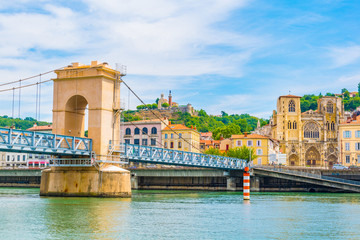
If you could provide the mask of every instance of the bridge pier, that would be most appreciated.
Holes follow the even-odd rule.
[[[139,188],[138,182],[138,178],[136,174],[134,173],[132,173],[131,176],[131,188],[135,190]]]
[[[42,173],[40,188],[40,196],[50,196],[73,197],[125,197],[123,198],[131,197],[131,193],[130,172],[115,166],[107,165],[100,169],[93,167],[52,167],[49,169],[43,170]]]
[[[234,177],[227,177],[227,191],[236,191],[236,178]]]

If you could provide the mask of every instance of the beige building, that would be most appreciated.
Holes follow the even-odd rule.
[[[244,135],[233,135],[231,136],[232,144],[233,147],[239,147],[246,146],[246,147],[254,149],[256,154],[258,157],[257,158],[253,160],[253,164],[258,165],[265,165],[269,164],[268,154],[269,154],[270,143],[270,139],[267,137],[261,135],[253,134],[249,134],[249,135],[245,133]]]
[[[181,124],[169,124],[169,126],[165,127],[162,131],[162,141],[164,148],[167,148],[177,150],[195,152],[199,153],[200,151],[200,133],[195,129],[197,128],[189,128]]]
[[[360,114],[359,116],[355,116],[347,121],[343,122],[339,125],[339,135],[340,153],[340,157],[339,162],[344,165],[347,166],[355,165],[360,166]]]
[[[338,142],[338,130],[339,123],[343,121],[344,108],[342,103],[341,98],[326,96],[318,100],[318,106],[316,111],[310,110],[302,113],[300,106],[300,96],[287,95],[278,97],[277,106],[277,111],[273,111],[273,116],[270,120],[271,132],[272,137],[280,141],[280,152],[287,154],[287,165],[296,166],[329,167],[337,162],[339,157]]]

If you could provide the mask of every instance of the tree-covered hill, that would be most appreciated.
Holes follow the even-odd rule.
[[[343,89],[342,92],[343,95],[339,96],[342,98],[342,103],[343,101],[345,111],[353,111],[358,107],[360,106],[360,98],[358,92],[355,96],[351,97],[349,92],[347,89]],[[305,95],[300,99],[301,107],[301,111],[304,112],[310,110],[316,110],[317,108],[317,100],[322,97],[323,97],[321,93],[318,95],[313,95],[315,94],[309,95]],[[335,94],[329,93],[328,93],[324,96],[335,96]]]
[[[201,132],[213,132],[213,139],[220,139],[220,137],[227,138],[234,134],[240,134],[244,132],[248,132],[254,130],[256,127],[259,119],[261,126],[268,124],[268,120],[262,119],[252,116],[248,114],[240,114],[242,115],[235,114],[229,115],[223,111],[221,116],[208,115],[205,110],[200,110],[197,116],[192,116],[188,113],[176,112],[176,118],[169,119],[172,123],[177,124],[183,124],[190,128],[192,126],[197,128]],[[124,121],[134,121],[141,119],[134,115],[136,111],[124,111]]]
[[[7,115],[3,115],[5,116],[0,116],[0,127],[8,127],[15,126],[16,129],[20,129],[25,130],[32,127],[34,124],[35,122],[38,126],[42,126],[50,124],[52,124],[47,122],[41,121],[37,121],[36,119],[29,117],[24,118],[26,119],[8,117]]]

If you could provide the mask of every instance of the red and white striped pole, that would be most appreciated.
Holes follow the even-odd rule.
[[[250,178],[249,167],[245,167],[244,169],[243,178],[243,199],[246,200],[250,200]]]

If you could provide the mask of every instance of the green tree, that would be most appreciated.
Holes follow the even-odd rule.
[[[160,99],[158,97],[155,102],[158,106],[158,103]]]
[[[221,112],[222,117],[228,116],[228,114],[226,112],[222,111]]]
[[[157,109],[158,108],[158,104],[157,103],[153,103],[152,105],[152,109]]]
[[[231,148],[226,152],[226,156],[235,158],[247,160],[245,161],[249,162],[250,160],[251,157],[251,161],[257,158],[258,157],[255,152],[255,149],[253,148],[249,148],[245,146],[241,146],[243,147]]]
[[[347,90],[347,92],[349,91],[345,88],[344,87],[341,91],[342,94],[346,92]]]
[[[165,108],[169,107],[169,104],[165,102],[165,104],[164,102],[161,106]]]
[[[217,155],[222,156],[225,154],[221,153],[222,152],[218,149],[216,148],[210,148],[203,153],[211,155]]]

